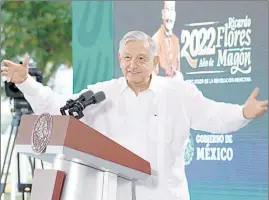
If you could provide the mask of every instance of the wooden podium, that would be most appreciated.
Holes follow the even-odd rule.
[[[36,115],[23,115],[21,120],[16,141],[16,148],[17,152],[48,162],[53,163],[53,169],[36,169],[33,180],[31,196],[31,200],[127,200],[134,200],[133,184],[132,180],[146,180],[151,174],[151,168],[149,163],[105,136],[71,116],[50,116],[51,124],[42,123],[46,130],[50,129],[50,134],[48,138],[48,132],[43,133],[41,128],[36,126],[40,116]],[[33,138],[33,134],[41,138],[40,144],[44,145],[44,141],[49,138],[46,147],[42,152],[37,152],[33,147]]]

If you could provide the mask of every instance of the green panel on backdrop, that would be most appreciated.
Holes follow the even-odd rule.
[[[191,200],[252,200],[256,199],[261,200],[268,200],[268,183],[259,183],[259,185],[257,188],[257,183],[255,183],[247,185],[243,183],[233,182],[235,183],[230,183],[226,185],[224,183],[222,186],[218,186],[211,183],[209,184],[201,184],[201,183],[189,185]]]
[[[87,85],[102,81],[111,80],[114,76],[114,69],[113,62],[114,64],[113,45],[113,2],[103,1],[105,2],[91,1],[76,1],[72,3],[72,33],[73,79],[73,91],[76,93],[84,89]]]

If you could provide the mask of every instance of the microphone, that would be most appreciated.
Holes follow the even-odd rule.
[[[60,108],[60,111],[62,115],[66,115],[65,110],[72,108],[76,103],[77,102],[82,102],[88,99],[90,99],[90,98],[94,93],[90,90],[89,90],[85,92],[80,95],[77,99],[73,100],[74,99],[69,99],[66,104],[66,105]]]
[[[78,119],[82,118],[84,116],[82,111],[88,106],[92,104],[97,104],[101,102],[106,99],[105,93],[103,91],[99,91],[101,92],[98,92],[93,95],[88,99],[87,99],[83,102],[79,101],[75,103],[74,107],[69,110],[69,115],[73,116]],[[74,114],[76,111],[77,115],[75,117]]]

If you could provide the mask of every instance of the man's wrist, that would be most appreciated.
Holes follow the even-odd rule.
[[[27,79],[29,75],[28,72],[24,78],[23,78],[21,83],[25,82]]]
[[[251,121],[252,119],[247,116],[246,113],[246,109],[245,105],[242,105],[242,113],[243,119],[247,121]]]
[[[246,105],[243,105],[242,112],[244,119],[248,120],[252,120],[251,116],[250,118],[249,115],[245,112],[247,112],[246,109]]]
[[[31,96],[36,95],[38,90],[39,90],[40,86],[39,87],[40,82],[39,84],[30,74],[28,74],[26,79],[21,83],[17,83],[16,85],[20,91],[24,93],[24,94],[31,95]]]
[[[242,108],[242,114],[245,120],[246,119],[247,120],[248,119],[245,114],[245,105],[243,105]]]

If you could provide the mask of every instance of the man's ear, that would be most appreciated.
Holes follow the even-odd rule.
[[[120,67],[121,68],[122,68],[121,57],[119,52],[117,55]]]
[[[155,69],[157,65],[158,65],[159,61],[159,56],[155,56],[153,61],[154,67]]]

